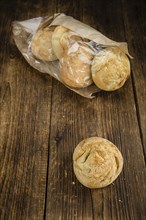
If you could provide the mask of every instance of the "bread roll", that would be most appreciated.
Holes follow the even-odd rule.
[[[64,50],[67,49],[67,48],[69,44],[82,39],[80,38],[82,37],[77,36],[77,34],[62,26],[57,26],[54,31],[52,35],[52,44],[53,50],[56,55],[58,59],[61,59],[64,53]]]
[[[93,52],[90,48],[89,46],[88,46],[84,43],[78,43],[76,42],[67,50],[65,52],[62,59],[60,61],[60,77],[65,84],[73,88],[83,88],[88,86],[92,84],[93,83],[91,75],[91,62],[93,58],[94,53]]]
[[[93,60],[92,67],[91,66],[92,76],[93,80],[97,87],[103,90],[108,91],[113,91],[118,89],[122,87],[130,75],[130,63],[128,57],[117,47],[110,47],[112,48],[108,48],[101,50],[98,52]]]
[[[75,149],[73,155],[73,164],[74,172],[78,180],[85,186],[91,188],[99,188],[104,187],[112,183],[118,176],[121,173],[123,165],[123,159],[121,154],[117,147],[114,144],[107,140],[103,138],[99,137],[91,137],[80,142]]]
[[[43,61],[53,61],[57,59],[57,58],[53,51],[52,46],[51,40],[52,38],[52,30],[49,28],[43,28],[45,29],[41,29],[36,32],[32,39],[31,48],[32,54],[37,58]]]

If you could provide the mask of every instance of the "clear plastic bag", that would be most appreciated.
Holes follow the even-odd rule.
[[[127,43],[121,43],[113,41],[109,39],[96,30],[89,26],[71,17],[64,14],[55,14],[54,16],[48,17],[40,17],[28,20],[22,21],[13,21],[13,33],[15,42],[18,48],[22,54],[29,64],[41,72],[46,73],[57,79],[70,89],[83,96],[89,98],[94,98],[95,93],[101,90],[93,83],[91,71],[91,67],[94,56],[98,53],[105,48],[112,47],[116,47],[120,49],[122,53],[126,54],[130,57],[127,47]]]

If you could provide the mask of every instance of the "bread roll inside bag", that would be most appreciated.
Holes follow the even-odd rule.
[[[62,80],[60,76],[59,65],[59,59],[51,62],[45,62],[34,57],[31,51],[31,45],[32,39],[36,32],[40,29],[53,26],[57,26],[61,25],[76,33],[78,35],[84,39],[88,39],[87,45],[91,47],[95,52],[95,54],[102,48],[114,46],[119,48],[121,50],[130,58],[132,58],[128,51],[127,42],[117,42],[112,40],[108,38],[98,31],[91,27],[77,20],[70,16],[66,16],[64,13],[59,13],[52,16],[42,17],[37,17],[32,19],[21,21],[14,21],[12,25],[13,27],[13,32],[14,40],[18,48],[24,57],[31,66],[43,73],[47,73],[61,82],[67,87],[77,93],[84,97],[89,98],[94,98],[96,93],[101,90],[95,86],[94,83],[86,87],[82,88],[72,88],[66,85]]]

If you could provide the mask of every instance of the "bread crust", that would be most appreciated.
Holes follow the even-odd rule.
[[[45,29],[41,29],[36,32],[32,39],[31,45],[31,49],[32,53],[36,58],[41,60],[44,61],[53,61],[57,59],[57,58],[53,51],[52,46],[52,40],[51,42],[52,36],[52,30],[49,28],[43,28]]]
[[[92,67],[91,65],[92,76],[93,80],[97,87],[103,90],[108,91],[113,91],[118,89],[122,87],[130,75],[130,63],[128,58],[126,54],[125,54],[117,47],[110,47],[112,48],[107,48],[103,49],[98,52],[93,60]]]
[[[93,57],[93,51],[84,43],[78,43],[76,42],[70,46],[68,50],[66,50],[63,57],[60,61],[60,77],[65,84],[73,88],[83,88],[88,86],[92,84],[93,82],[91,74],[91,64]]]
[[[99,137],[91,137],[80,142],[75,149],[73,155],[73,166],[74,172],[78,180],[85,186],[91,188],[101,188],[106,186],[112,183],[118,176],[121,172],[123,167],[123,158],[120,151],[118,149],[114,144],[107,140],[103,138]]]
[[[64,52],[67,48],[69,44],[74,42],[77,41],[81,40],[81,37],[80,37],[75,33],[71,31],[63,26],[57,26],[54,31],[52,35],[52,44],[53,50],[59,60],[60,59],[63,57]]]

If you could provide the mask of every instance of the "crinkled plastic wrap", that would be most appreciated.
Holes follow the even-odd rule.
[[[61,82],[67,87],[72,90],[84,97],[91,98],[95,97],[95,94],[100,90],[93,82],[91,74],[91,67],[92,61],[96,53],[104,48],[109,47],[119,47],[121,51],[122,51],[130,57],[127,47],[127,43],[123,42],[123,43],[116,42],[109,39],[96,30],[89,26],[71,17],[64,14],[55,14],[54,16],[48,17],[38,17],[33,19],[22,21],[13,21],[13,33],[15,42],[18,48],[22,54],[29,64],[41,72],[46,73],[50,75],[55,78]],[[43,43],[46,39],[43,39],[44,36],[51,33],[54,39],[53,44],[53,50],[55,50],[56,55],[52,54],[54,51],[47,50],[47,46]],[[47,52],[49,51],[52,61],[46,59]],[[59,26],[64,27],[64,30],[54,29]],[[39,50],[38,47],[42,43],[43,47]],[[49,48],[50,43],[47,38],[47,43]],[[42,33],[43,30],[43,36],[41,39]],[[42,49],[45,51],[42,54]],[[65,31],[66,28],[69,31]]]

